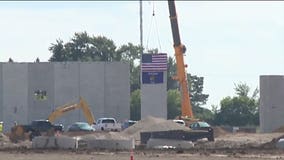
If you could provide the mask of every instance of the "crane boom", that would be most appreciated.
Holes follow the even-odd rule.
[[[175,3],[173,0],[168,0],[168,3],[170,18],[172,33],[172,38],[173,36],[175,54],[177,71],[177,76],[174,77],[174,79],[178,80],[180,84],[181,90],[182,101],[181,102],[181,107],[182,117],[194,118],[193,115],[192,108],[190,100],[187,78],[187,74],[185,70],[186,64],[185,66],[184,62],[183,53],[184,55],[186,49],[184,45],[181,43],[179,31],[177,16],[176,12]]]

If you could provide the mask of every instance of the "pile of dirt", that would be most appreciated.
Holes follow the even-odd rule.
[[[284,138],[284,135],[281,135],[281,136],[274,138],[269,142],[265,143],[264,143],[260,146],[263,148],[276,148],[276,144],[279,140]]]
[[[150,116],[146,118],[139,121],[135,124],[121,132],[123,134],[126,136],[134,138],[136,140],[140,140],[140,132],[158,131],[162,131],[179,130],[187,130],[185,131],[192,130],[189,128],[176,123],[171,120],[167,120],[160,118],[152,117]]]
[[[10,140],[8,139],[10,138],[5,135],[6,134],[1,133],[0,134],[0,142],[9,142]]]
[[[213,127],[214,131],[214,137],[218,137],[228,134],[228,132],[222,128],[220,127]]]
[[[283,133],[284,131],[284,126],[282,126],[273,131],[274,132],[278,132]]]

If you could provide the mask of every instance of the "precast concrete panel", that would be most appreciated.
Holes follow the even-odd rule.
[[[276,75],[262,75],[264,76],[260,76],[260,128],[261,132],[272,132],[280,127],[284,126],[284,76]]]
[[[149,116],[158,117],[162,118],[167,119],[167,72],[164,72],[164,76],[163,79],[164,83],[160,84],[141,84],[141,119],[145,118]]]
[[[29,112],[28,121],[32,122],[30,121],[37,119],[47,119],[48,117],[52,112],[54,108],[54,68],[52,63],[48,63],[47,62],[43,63],[29,63],[28,66],[28,84],[29,88],[28,89],[28,103],[29,101],[28,110]],[[36,92],[46,93],[46,97],[42,94],[37,95]]]
[[[104,100],[105,95],[104,90],[104,85],[105,87],[104,80],[105,82],[104,75],[104,71],[105,63],[103,62],[95,62],[97,63],[91,62],[86,62],[82,63],[81,61],[80,66],[80,88],[79,95],[83,97],[87,102],[92,111],[95,118],[96,119],[103,116],[104,114],[104,105],[105,107]],[[80,121],[86,121],[86,120],[82,112],[80,112]]]
[[[3,121],[3,83],[2,68],[2,63],[0,63],[0,121]]]
[[[105,104],[105,113],[104,115],[108,117],[112,117],[116,118],[120,122],[126,119],[130,119],[130,81],[129,64],[118,62],[106,62],[105,65],[105,94],[104,98]]]
[[[55,102],[54,109],[60,106],[71,103],[79,103],[79,88],[80,84],[79,77],[79,62],[58,62],[54,63],[54,96]],[[80,114],[80,110],[73,110],[68,112],[67,112],[62,116],[58,119],[56,121],[57,123],[61,123],[66,127],[71,124],[77,121],[79,121]]]
[[[6,63],[2,65],[3,87],[2,91],[3,95],[3,113],[4,127],[4,131],[10,131],[11,127],[14,126],[14,122],[16,121],[17,123],[24,124],[28,122],[28,97],[28,64],[26,63]]]

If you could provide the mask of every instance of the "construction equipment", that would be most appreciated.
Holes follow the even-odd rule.
[[[64,114],[65,113],[72,110],[77,109],[82,109],[82,110],[87,121],[91,126],[94,122],[95,124],[95,119],[90,108],[85,100],[81,97],[80,98],[80,102],[78,103],[67,104],[56,108],[48,117],[48,120],[52,123],[58,118]]]
[[[173,36],[175,54],[177,71],[177,75],[172,78],[178,81],[179,81],[181,94],[181,116],[178,117],[178,119],[182,119],[186,121],[187,122],[192,121],[196,121],[193,114],[192,109],[188,87],[187,74],[185,68],[188,66],[184,64],[184,59],[183,57],[186,50],[186,48],[181,42],[176,12],[175,3],[173,0],[168,0],[168,3],[170,18],[172,33],[172,38]]]
[[[12,142],[17,142],[23,140],[30,139],[30,140],[36,136],[39,136],[43,134],[49,136],[53,136],[57,130],[62,131],[64,130],[58,128],[61,126],[53,125],[54,121],[65,113],[76,109],[82,109],[83,112],[88,123],[91,125],[95,123],[95,119],[86,101],[81,97],[80,98],[80,102],[78,103],[74,103],[68,104],[61,106],[58,107],[49,115],[47,120],[35,120],[31,122],[33,123],[26,125],[15,125],[15,126],[11,128],[11,132],[9,133],[9,137]]]

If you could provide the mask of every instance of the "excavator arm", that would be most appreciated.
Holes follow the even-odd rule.
[[[86,101],[81,97],[80,96],[80,101],[79,103],[67,104],[56,108],[48,117],[49,122],[54,123],[55,120],[60,117],[65,113],[76,109],[82,109],[82,110],[87,121],[91,126],[94,122],[95,124],[95,119]],[[31,136],[28,132],[26,136],[25,125],[17,125],[11,128],[11,132],[9,133],[9,137],[12,142],[18,142],[18,141],[27,139]],[[47,135],[54,135],[54,130],[49,130],[47,133]]]
[[[58,118],[67,112],[73,110],[78,109],[82,109],[84,115],[88,123],[91,125],[95,122],[95,119],[89,106],[85,100],[81,97],[80,98],[80,102],[78,103],[67,104],[56,108],[48,117],[48,120],[52,123]]]
[[[174,77],[175,80],[178,80],[181,88],[181,97],[182,95],[181,107],[182,117],[187,118],[194,118],[191,105],[188,87],[187,76],[185,69],[187,67],[184,63],[184,59],[183,57],[186,50],[185,46],[181,43],[179,31],[177,16],[176,12],[175,3],[173,0],[168,0],[168,3],[170,18],[172,33],[172,38],[173,36],[175,54],[177,71],[177,76]]]

